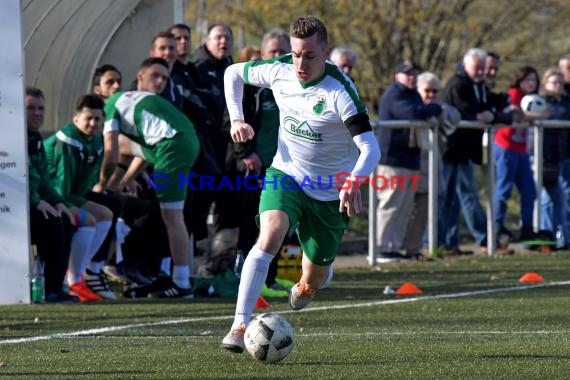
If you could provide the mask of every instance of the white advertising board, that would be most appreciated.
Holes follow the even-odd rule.
[[[29,262],[30,242],[29,235],[29,213],[28,209],[26,133],[24,103],[24,77],[21,24],[21,7],[20,0],[1,0],[0,5],[0,45],[2,49],[0,56],[0,304],[30,303]]]

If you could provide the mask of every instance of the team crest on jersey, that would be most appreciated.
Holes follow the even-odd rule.
[[[313,111],[317,114],[322,114],[325,109],[326,103],[326,98],[322,96],[318,96],[320,97],[317,97],[313,106]]]
[[[317,133],[312,130],[307,121],[299,122],[301,121],[289,116],[284,118],[284,127],[287,132],[302,139],[307,140],[314,142],[318,142],[322,141],[322,133]]]

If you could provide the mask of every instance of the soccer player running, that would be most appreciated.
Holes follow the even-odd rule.
[[[352,81],[334,65],[326,61],[330,51],[326,27],[320,20],[312,17],[300,17],[290,27],[291,54],[272,59],[231,65],[225,72],[225,94],[231,121],[231,136],[234,142],[243,142],[253,137],[253,128],[244,122],[242,108],[243,86],[247,84],[271,88],[280,112],[280,125],[277,152],[267,173],[267,180],[261,195],[259,210],[260,235],[243,264],[234,320],[229,333],[222,340],[222,347],[232,352],[241,353],[244,349],[244,333],[265,280],[270,263],[278,251],[291,225],[298,225],[297,232],[303,251],[301,280],[292,288],[289,298],[290,307],[294,310],[301,310],[311,301],[317,290],[328,286],[332,278],[332,265],[350,216],[362,211],[362,201],[359,189],[355,182],[358,176],[367,176],[375,168],[380,156],[379,146],[370,125],[366,109],[359,97]],[[343,182],[338,182],[337,174],[344,172],[352,174]],[[299,186],[309,181],[316,186]]]
[[[199,152],[199,142],[191,121],[173,105],[159,95],[168,80],[168,64],[161,58],[149,58],[143,62],[138,73],[138,91],[122,92],[116,93],[107,100],[105,107],[106,120],[104,126],[104,159],[100,179],[101,188],[116,191],[125,188],[142,170],[147,163],[153,166],[154,174],[153,186],[160,204],[162,217],[166,227],[173,264],[172,279],[160,277],[147,288],[149,296],[159,298],[193,298],[190,283],[190,272],[188,259],[189,239],[183,216],[183,208],[187,190],[185,181]],[[126,172],[120,173],[121,169],[116,166],[119,153],[124,157],[131,157],[132,161]]]

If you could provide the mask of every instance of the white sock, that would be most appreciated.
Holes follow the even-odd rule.
[[[162,259],[161,266],[161,271],[169,275],[170,275],[171,271],[170,266],[171,268],[171,257],[165,257]]]
[[[236,310],[232,330],[237,328],[242,323],[247,326],[249,322],[256,302],[259,297],[266,279],[270,263],[273,260],[274,256],[261,250],[254,246],[247,256],[244,262],[241,274],[239,289],[236,305]]]
[[[189,270],[189,266],[187,265],[174,265],[173,268],[173,273],[172,278],[174,283],[179,287],[184,289],[188,289],[190,286],[189,275],[190,277]]]
[[[89,249],[95,233],[95,227],[79,227],[72,237],[70,255],[68,273],[68,284],[71,285],[81,282],[81,277],[85,269],[84,263],[86,262],[86,256],[88,256]]]
[[[106,238],[112,224],[111,220],[106,221],[102,221],[96,222],[95,229],[95,233],[93,239],[89,248],[89,252],[88,257],[84,264],[85,269],[86,268],[101,246]]]
[[[329,286],[332,280],[334,272],[333,269],[332,264],[329,268],[328,276],[320,287],[319,289],[323,289]]]
[[[87,269],[92,272],[97,274],[102,272],[103,269],[105,265],[105,261],[100,261],[96,262],[94,261],[90,261],[87,266]]]

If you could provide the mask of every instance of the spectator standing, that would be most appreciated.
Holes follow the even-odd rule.
[[[563,92],[565,96],[570,96],[570,54],[567,54],[563,56],[558,60],[558,67],[560,72],[562,73],[564,80]]]
[[[213,148],[213,154],[216,161],[225,174],[227,167],[226,160],[230,142],[230,122],[224,96],[224,86],[223,79],[226,68],[232,63],[233,33],[230,27],[224,24],[214,24],[209,28],[206,40],[194,53],[196,67],[199,77],[211,83],[220,95],[215,103],[208,104],[210,112],[213,116],[212,126],[208,131]],[[212,197],[201,202],[201,210],[196,211],[200,215],[207,215],[212,202],[215,202],[215,226],[216,230],[239,227],[239,218],[236,211],[236,204],[240,201],[235,199],[235,192],[225,187],[212,193]],[[215,188],[221,179],[221,175],[215,179]]]
[[[102,100],[106,100],[106,99],[121,89],[122,79],[122,75],[120,71],[114,66],[109,64],[105,64],[100,66],[95,70],[92,81],[92,87],[93,93],[99,96]]]
[[[473,164],[482,165],[482,141],[483,131],[479,129],[459,128],[447,138],[447,149],[443,156],[443,169],[446,193],[439,200],[439,213],[438,222],[439,244],[445,246],[445,255],[450,256],[473,254],[473,252],[459,250],[459,215],[461,209],[464,213],[466,222],[477,243],[484,247],[487,243],[486,218],[485,213],[479,202],[478,189],[473,170]],[[460,112],[462,120],[477,121],[489,124],[495,121],[493,95],[484,84],[487,53],[483,49],[474,48],[467,51],[463,58],[461,67],[458,73],[451,77],[441,93],[440,100],[456,108]]]
[[[567,175],[567,168],[570,164],[570,145],[568,128],[545,128],[543,132],[543,187],[541,193],[541,218],[540,229],[552,232],[552,236],[556,238],[558,248],[564,248],[570,237],[566,228],[567,222],[566,218],[568,213],[568,194],[566,190],[570,179]],[[547,119],[556,120],[570,120],[570,103],[564,93],[564,78],[562,72],[556,68],[551,68],[546,70],[543,76],[541,92],[548,106]]]
[[[181,89],[185,99],[183,107],[183,111],[193,124],[200,142],[200,152],[192,170],[198,174],[190,180],[195,188],[199,188],[199,175],[220,176],[223,172],[223,166],[218,160],[211,134],[215,124],[215,119],[210,110],[218,109],[220,104],[223,100],[222,92],[212,84],[209,78],[205,77],[201,78],[194,62],[190,61],[189,54],[191,47],[191,28],[185,24],[174,24],[168,30],[175,38],[177,49],[177,60],[174,64],[171,75],[176,83],[183,82]],[[192,192],[188,192],[188,199],[185,204],[184,212],[186,225],[193,237],[193,243],[208,238],[207,217],[215,195],[212,190],[205,188]]]
[[[499,72],[501,62],[500,57],[497,52],[491,51],[487,51],[487,57],[485,61],[485,83],[490,90],[494,90],[496,86],[497,78],[498,70]]]
[[[526,128],[514,128],[502,127],[497,129],[494,136],[493,151],[495,162],[497,182],[493,199],[494,205],[494,218],[498,228],[498,235],[505,235],[511,238],[512,234],[505,226],[505,219],[507,208],[507,203],[510,197],[513,185],[515,184],[520,195],[520,205],[522,226],[519,240],[531,240],[535,238],[532,221],[534,204],[536,192],[527,146],[528,132]],[[508,91],[512,106],[520,112],[520,102],[525,95],[537,93],[539,88],[539,77],[536,69],[530,66],[521,66],[515,72],[514,79]]]
[[[401,186],[393,186],[376,192],[378,199],[377,216],[378,223],[377,232],[377,240],[380,252],[377,259],[380,263],[407,260],[411,258],[401,254],[406,232],[413,206],[416,187],[416,181],[419,176],[420,162],[420,149],[416,146],[411,146],[412,137],[415,132],[409,128],[386,128],[380,130],[379,135],[380,146],[382,154],[378,168],[378,174],[390,180],[402,175],[405,179]],[[379,120],[427,120],[441,115],[442,109],[440,105],[435,103],[424,104],[420,95],[417,91],[417,68],[410,62],[399,63],[395,70],[395,81],[382,95],[379,101]]]
[[[428,165],[428,160],[429,150],[422,149],[420,154],[420,168],[419,173],[421,177],[417,180],[417,188],[414,195],[413,203],[413,207],[408,224],[404,241],[404,249],[406,256],[420,260],[424,258],[421,252],[422,245],[428,218],[428,178],[429,174]],[[441,86],[440,80],[434,73],[428,72],[422,72],[417,79],[417,90],[425,104],[437,103],[437,96]],[[438,188],[442,189],[443,179],[442,172],[441,153],[437,158],[439,161],[438,184]],[[443,116],[451,119],[451,115],[447,112],[451,106],[447,106],[444,110]],[[455,117],[459,113],[455,110]],[[457,122],[460,120],[456,119],[452,122]],[[439,189],[438,193],[442,192]]]
[[[350,75],[358,59],[356,52],[348,46],[344,45],[340,45],[333,49],[330,55],[330,60],[346,74],[352,81],[352,77]]]

